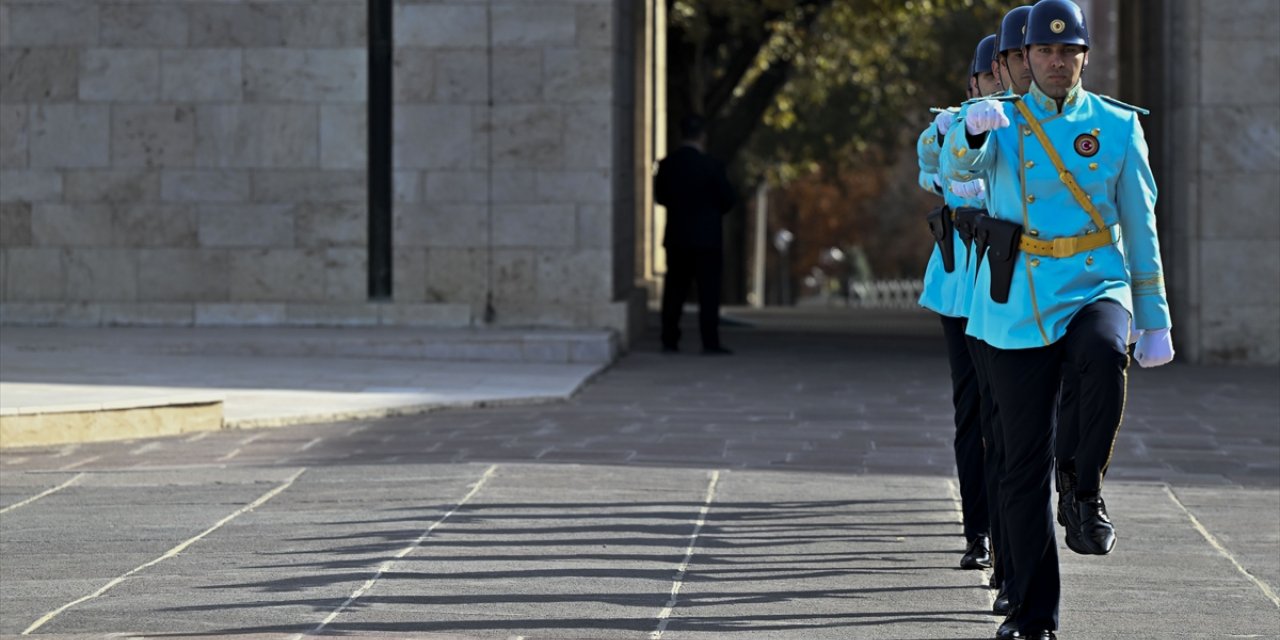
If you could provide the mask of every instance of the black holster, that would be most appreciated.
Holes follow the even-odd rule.
[[[931,211],[927,215],[927,220],[929,227],[941,254],[945,272],[952,273],[955,269],[955,263],[953,223],[950,207],[944,205]]]
[[[990,273],[990,296],[996,303],[1006,303],[1008,299],[1020,241],[1023,229],[1020,224],[987,216],[983,216],[978,222],[975,237],[978,244],[978,257],[980,261],[985,253]]]
[[[954,226],[962,241],[967,249],[971,249],[977,226],[978,220],[987,214],[985,209],[969,207],[960,207],[955,210]]]

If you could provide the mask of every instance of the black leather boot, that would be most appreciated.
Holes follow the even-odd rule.
[[[1089,554],[1098,555],[1107,555],[1114,549],[1117,539],[1114,526],[1110,520],[1103,499],[1098,495],[1075,501],[1078,523],[1078,538]]]
[[[960,567],[963,569],[974,570],[992,568],[992,560],[990,538],[984,535],[976,536],[970,543],[960,562]]]

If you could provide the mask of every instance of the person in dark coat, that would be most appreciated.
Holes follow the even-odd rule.
[[[681,121],[682,144],[659,163],[654,184],[655,200],[667,208],[667,221],[663,243],[667,259],[661,314],[663,351],[677,352],[681,335],[679,325],[685,300],[691,283],[696,282],[699,302],[699,325],[703,354],[727,354],[731,352],[720,343],[718,330],[722,266],[722,216],[732,209],[736,201],[736,194],[728,179],[724,165],[705,153],[705,121],[697,116],[688,116]]]

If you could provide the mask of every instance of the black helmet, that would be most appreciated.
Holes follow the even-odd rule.
[[[1031,10],[1032,6],[1021,6],[1013,9],[1006,14],[1002,20],[1000,29],[997,53],[1003,53],[1010,50],[1021,49],[1023,45],[1023,39],[1027,22],[1027,15]]]
[[[991,63],[995,58],[997,37],[994,33],[983,38],[977,46],[971,66],[971,77],[976,76],[981,73],[986,72],[991,72]]]
[[[1082,45],[1087,49],[1090,43],[1085,17],[1080,7],[1070,0],[1042,0],[1033,6],[1027,17],[1025,35],[1023,39],[1024,46],[1039,44],[1067,44]]]

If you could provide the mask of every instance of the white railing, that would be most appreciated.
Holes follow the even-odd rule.
[[[917,307],[919,298],[923,290],[923,280],[897,279],[899,280],[878,280],[866,282],[854,282],[849,285],[848,307],[853,308],[906,309]]]

